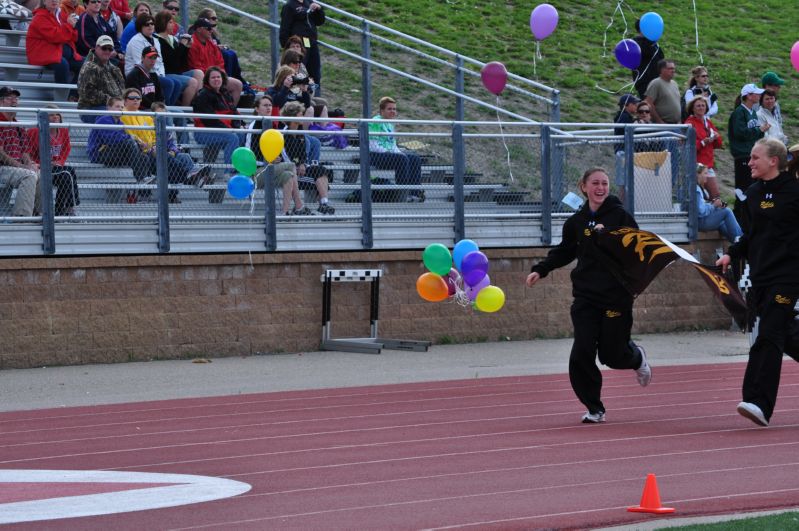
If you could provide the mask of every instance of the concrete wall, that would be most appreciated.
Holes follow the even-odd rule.
[[[415,280],[424,270],[419,251],[216,255],[147,256],[9,259],[0,261],[0,369],[69,364],[100,363],[205,356],[230,356],[274,352],[318,350],[321,334],[322,272],[326,269],[382,269],[379,328],[381,337],[449,342],[513,340],[571,335],[569,308],[571,298],[570,267],[556,271],[531,290],[522,285],[533,259],[546,255],[546,249],[488,249],[492,283],[506,291],[506,305],[496,314],[483,314],[456,304],[424,302],[415,292]],[[690,328],[727,328],[731,320],[693,269],[678,262],[664,271],[637,301],[634,332],[657,332]],[[369,286],[365,283],[338,283],[333,286],[333,337],[361,337],[369,335]],[[687,249],[699,252],[703,263],[711,263],[718,240],[706,239]]]

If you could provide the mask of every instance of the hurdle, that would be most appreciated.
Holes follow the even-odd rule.
[[[383,273],[381,269],[354,270],[331,270],[326,270],[320,279],[323,285],[322,324],[322,338],[321,349],[326,350],[373,354],[379,354],[384,349],[426,352],[432,343],[428,341],[406,340],[378,338],[379,289],[379,283]],[[331,338],[331,319],[332,285],[341,282],[370,282],[370,336],[363,338]]]

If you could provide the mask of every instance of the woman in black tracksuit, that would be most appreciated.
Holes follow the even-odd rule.
[[[527,287],[531,287],[555,269],[567,265],[576,258],[577,263],[571,274],[574,300],[570,310],[574,329],[574,341],[569,360],[569,372],[571,384],[578,398],[588,409],[581,419],[585,423],[605,422],[605,409],[601,399],[602,374],[596,364],[597,354],[601,363],[613,369],[635,369],[640,386],[648,385],[652,374],[643,349],[631,341],[633,297],[601,262],[591,237],[591,231],[629,227],[638,228],[634,218],[624,209],[620,200],[609,193],[609,177],[603,168],[592,168],[585,172],[579,183],[580,188],[587,200],[580,210],[570,217],[564,224],[561,243],[550,251],[545,259],[533,266],[526,280]]]

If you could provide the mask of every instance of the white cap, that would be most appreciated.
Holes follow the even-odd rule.
[[[754,84],[750,83],[743,86],[740,93],[742,97],[744,97],[750,94],[755,94],[759,95],[763,93],[764,89],[758,87]]]

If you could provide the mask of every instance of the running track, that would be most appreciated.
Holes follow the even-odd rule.
[[[602,425],[580,425],[581,405],[574,399],[566,375],[514,377],[248,395],[4,413],[0,414],[0,469],[48,469],[175,473],[227,478],[253,485],[249,492],[227,499],[162,509],[10,525],[20,529],[382,529],[475,528],[485,529],[584,528],[665,518],[625,512],[627,506],[638,504],[647,472],[656,474],[663,504],[677,508],[677,516],[704,515],[799,506],[799,365],[785,362],[778,407],[769,429],[760,428],[736,414],[743,364],[656,367],[650,388],[636,386],[633,371],[605,372],[604,398],[609,421]],[[13,498],[0,483],[0,507]]]

